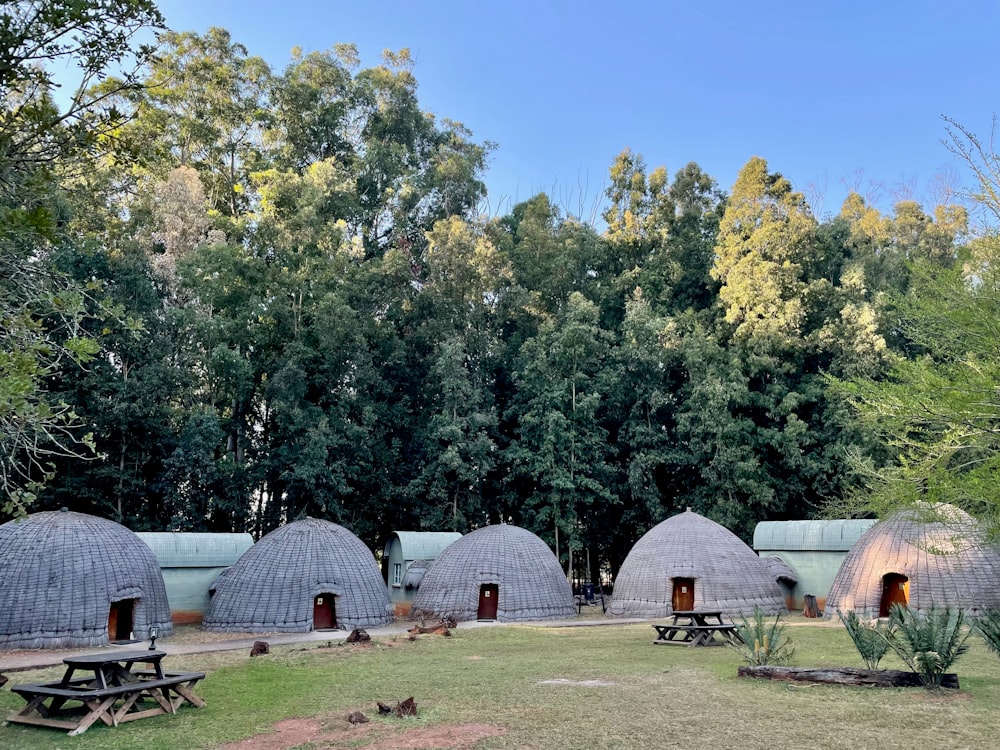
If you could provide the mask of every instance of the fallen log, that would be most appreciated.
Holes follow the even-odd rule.
[[[916,673],[898,670],[875,670],[855,668],[804,668],[773,666],[764,666],[742,666],[738,668],[738,676],[792,682],[810,682],[845,685],[880,687],[902,687],[923,686]],[[959,689],[959,683],[957,675],[953,673],[943,674],[941,687]]]
[[[410,640],[415,640],[416,635],[427,634],[442,635],[450,638],[451,634],[450,630],[445,624],[440,624],[430,627],[417,626],[406,631],[410,636]]]

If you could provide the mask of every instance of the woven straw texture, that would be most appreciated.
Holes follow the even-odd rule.
[[[458,621],[477,619],[481,584],[498,584],[497,620],[503,622],[524,621],[571,616],[576,610],[570,586],[555,556],[543,540],[531,532],[516,526],[501,524],[480,528],[455,541],[443,551],[425,575],[413,604],[414,616],[451,617]]]
[[[416,560],[411,563],[401,581],[403,587],[415,589],[419,588],[423,579],[430,567],[430,563],[425,560]]]
[[[241,556],[238,561],[219,576],[211,588],[214,593],[203,621],[203,628],[210,631],[235,632],[306,632],[313,629],[313,601],[320,594],[334,594],[337,627],[349,629],[387,624],[392,619],[391,608],[385,583],[372,553],[359,538],[345,528],[329,521],[307,518],[279,528],[262,538]]]
[[[788,563],[778,556],[766,556],[761,558],[773,578],[777,581],[784,581],[791,586],[798,582],[798,577],[796,573]]]
[[[665,520],[646,533],[634,546],[624,561],[615,582],[610,614],[616,617],[662,617],[672,612],[673,578],[694,578],[694,608],[698,610],[719,611],[731,617],[751,615],[755,606],[768,615],[786,611],[783,595],[775,579],[764,562],[737,536],[717,523],[690,510]]]
[[[1000,607],[1000,552],[987,544],[974,519],[964,512],[952,506],[938,505],[935,511],[940,520],[930,520],[926,510],[904,510],[875,525],[861,537],[843,561],[826,600],[824,615],[827,619],[836,616],[836,611],[855,611],[859,616],[878,617],[885,574],[901,574],[909,579],[909,608],[922,611],[935,607],[961,608],[974,615],[981,608]]]
[[[147,639],[149,626],[157,626],[161,637],[172,634],[173,629],[165,587],[156,558],[149,548],[135,533],[115,522],[89,515],[66,511],[39,512],[19,521],[11,521],[0,526],[0,649],[52,648],[108,645],[109,610],[112,602],[134,598],[133,631],[136,638]]]

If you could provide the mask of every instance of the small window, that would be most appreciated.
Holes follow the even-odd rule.
[[[401,585],[402,577],[402,563],[394,563],[393,568],[392,585],[397,586]]]

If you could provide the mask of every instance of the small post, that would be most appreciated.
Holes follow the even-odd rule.
[[[817,618],[821,616],[815,595],[807,594],[804,598],[803,616],[807,618]]]
[[[158,626],[152,626],[149,630],[150,640],[150,644],[147,650],[155,650],[155,641],[158,636]]]

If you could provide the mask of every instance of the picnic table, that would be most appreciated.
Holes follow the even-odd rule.
[[[174,714],[185,701],[199,708],[206,704],[193,691],[194,685],[206,676],[201,672],[164,672],[161,662],[166,652],[154,650],[134,650],[65,657],[63,661],[67,666],[62,679],[51,682],[15,685],[10,690],[26,700],[27,705],[18,712],[8,717],[7,722],[67,729],[72,737],[81,734],[99,720],[110,726],[133,720],[164,714]],[[139,664],[145,664],[145,668],[134,668]],[[66,703],[79,704],[66,708]]]
[[[656,645],[670,644],[677,645],[686,645],[690,647],[720,645],[742,641],[735,624],[724,621],[720,611],[675,611],[671,612],[671,622],[664,624],[653,624],[658,637],[652,642]]]

